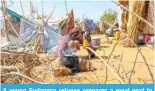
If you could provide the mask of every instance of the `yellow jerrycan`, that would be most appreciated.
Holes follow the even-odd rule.
[[[115,39],[118,40],[120,37],[120,31],[116,31],[114,37],[115,35]]]
[[[88,42],[85,38],[83,42],[83,47],[87,47],[88,46]]]

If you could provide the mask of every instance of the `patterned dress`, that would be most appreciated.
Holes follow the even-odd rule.
[[[62,56],[62,51],[68,44],[69,39],[69,35],[66,34],[65,36],[62,36],[59,42],[57,49],[57,56],[61,58],[63,55]]]

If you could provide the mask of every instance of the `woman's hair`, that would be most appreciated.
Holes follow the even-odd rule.
[[[82,35],[86,32],[84,31],[80,32],[82,33]]]
[[[85,34],[86,35],[90,35],[90,32],[86,31]]]

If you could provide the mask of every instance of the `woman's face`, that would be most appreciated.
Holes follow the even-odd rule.
[[[79,36],[79,31],[76,32],[72,34],[74,38],[78,38]]]

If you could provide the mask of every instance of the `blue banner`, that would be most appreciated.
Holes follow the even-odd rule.
[[[154,84],[1,84],[1,91],[155,91],[154,88]]]

